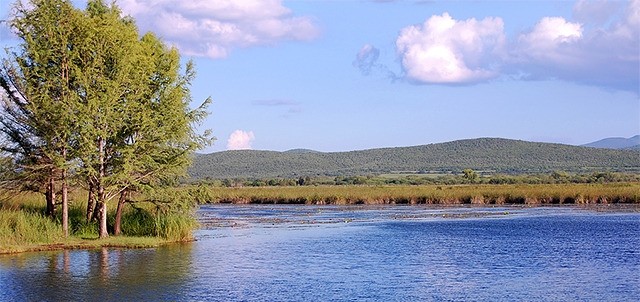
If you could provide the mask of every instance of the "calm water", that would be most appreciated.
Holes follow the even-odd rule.
[[[640,301],[640,213],[585,210],[577,207],[503,208],[367,207],[257,206],[206,206],[199,211],[204,229],[197,232],[198,242],[155,249],[134,250],[108,249],[93,251],[67,251],[0,256],[0,301],[98,300],[103,301],[168,300],[223,301],[475,301]]]

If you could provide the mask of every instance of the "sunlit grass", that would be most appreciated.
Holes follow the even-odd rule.
[[[455,185],[451,186],[433,185],[410,186],[321,186],[269,187],[252,187],[232,188],[214,187],[198,188],[202,199],[212,203],[278,203],[301,204],[467,204],[471,203],[482,204],[565,204],[608,203],[640,203],[640,183],[613,183],[609,184],[573,184],[515,185]]]
[[[165,207],[161,208],[149,203],[141,203],[134,206],[127,204],[123,212],[122,223],[122,235],[98,240],[98,227],[96,221],[86,222],[86,193],[79,190],[71,193],[69,206],[70,238],[64,238],[62,232],[60,208],[55,219],[45,216],[45,203],[43,194],[26,193],[0,192],[0,253],[25,251],[30,250],[46,250],[52,248],[89,248],[105,246],[132,247],[149,247],[170,242],[193,240],[192,232],[198,225],[192,210],[173,211]],[[116,207],[115,201],[108,204],[109,229],[112,229]]]
[[[38,213],[33,213],[25,211],[3,209],[0,212],[0,247],[4,247],[29,244],[42,244],[56,241],[62,239],[62,233],[60,225]]]

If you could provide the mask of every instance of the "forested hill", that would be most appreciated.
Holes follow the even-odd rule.
[[[418,146],[375,149],[358,151],[325,153],[321,152],[283,152],[246,150],[218,152],[204,155],[196,155],[192,167],[188,170],[193,179],[297,177],[304,176],[337,176],[377,174],[399,172],[415,172],[460,171],[467,168],[478,170],[505,173],[546,172],[558,170],[587,172],[588,171],[636,171],[640,169],[640,152],[636,150],[613,150],[493,138],[481,138]]]

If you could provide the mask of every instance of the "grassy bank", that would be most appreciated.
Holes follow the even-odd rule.
[[[390,186],[310,186],[226,188],[203,186],[198,187],[198,200],[213,203],[262,204],[387,204],[571,204],[598,204],[623,203],[640,204],[640,183],[586,184],[505,185],[466,185],[444,186],[433,185],[421,186],[408,186],[404,185]]]
[[[11,195],[7,192],[3,192],[3,197],[0,203],[0,253],[11,253],[29,251],[38,251],[58,249],[87,249],[105,247],[120,247],[131,248],[154,247],[171,242],[188,241],[193,240],[192,231],[198,227],[192,209],[183,209],[179,210],[171,209],[166,205],[157,205],[150,203],[144,203],[126,206],[122,218],[122,236],[112,236],[106,239],[98,239],[97,222],[86,222],[84,216],[86,212],[86,193],[80,191],[72,193],[69,213],[70,227],[70,235],[67,239],[63,237],[60,216],[53,218],[44,216],[45,207],[42,195],[33,193],[23,193]],[[109,225],[113,226],[115,214],[115,201],[108,208]]]

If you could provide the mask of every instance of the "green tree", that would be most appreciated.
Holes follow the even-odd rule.
[[[190,162],[192,152],[207,143],[207,135],[197,135],[193,126],[205,117],[208,100],[194,111],[189,109],[190,98],[189,85],[195,74],[192,62],[187,63],[184,76],[180,74],[180,56],[175,48],[168,48],[154,35],[149,33],[139,39],[138,31],[132,19],[122,17],[118,7],[113,4],[108,6],[101,0],[88,1],[86,13],[87,27],[93,30],[81,47],[87,47],[82,53],[88,55],[83,59],[84,65],[79,76],[82,78],[79,93],[82,97],[82,116],[83,131],[80,135],[79,148],[90,188],[95,188],[99,220],[99,234],[101,238],[108,237],[107,228],[106,207],[109,200],[119,197],[115,229],[119,234],[121,213],[129,192],[141,190],[153,190],[155,186],[183,174]]]
[[[463,172],[463,177],[470,182],[474,182],[478,179],[478,175],[474,170],[470,169],[465,169],[461,172]]]
[[[3,133],[6,139],[2,149],[12,155],[21,172],[15,180],[29,184],[31,189],[41,191],[44,186],[47,203],[47,213],[51,216],[55,215],[56,195],[59,189],[61,196],[63,233],[68,236],[68,200],[67,193],[72,145],[74,140],[73,131],[76,127],[74,107],[77,97],[73,92],[74,80],[71,74],[77,53],[74,47],[80,29],[77,25],[78,17],[77,11],[68,0],[32,0],[29,5],[17,2],[15,6],[15,13],[9,24],[22,41],[17,52],[9,53],[8,58],[4,60],[0,80],[0,85],[4,91],[2,101],[3,110],[0,119]]]
[[[124,126],[118,136],[119,146],[120,172],[126,176],[120,184],[121,192],[116,213],[114,232],[117,236],[120,232],[120,220],[127,193],[133,191],[152,191],[164,184],[171,183],[175,177],[185,175],[186,169],[191,164],[191,153],[207,143],[207,137],[196,134],[192,127],[206,116],[206,107],[211,100],[207,99],[198,109],[189,110],[190,97],[189,85],[195,74],[192,62],[187,62],[184,75],[180,75],[180,56],[175,48],[168,48],[154,34],[148,33],[141,38],[141,61],[135,66],[146,66],[139,77],[143,82],[136,83],[144,93],[128,98]]]
[[[180,57],[176,49],[166,47],[161,40],[149,33],[139,39],[138,30],[131,18],[123,17],[116,4],[106,5],[102,0],[90,0],[85,11],[75,9],[68,0],[32,0],[28,6],[18,3],[12,26],[23,41],[19,53],[14,53],[4,62],[1,77],[3,107],[0,122],[6,143],[2,145],[4,151],[11,154],[21,180],[34,179],[33,183],[45,188],[48,203],[55,204],[56,182],[60,182],[63,205],[63,229],[67,230],[66,213],[68,179],[71,170],[78,181],[85,181],[89,190],[89,203],[95,198],[97,210],[99,237],[108,237],[106,203],[119,196],[118,210],[119,216],[130,191],[151,190],[161,185],[167,184],[185,172],[193,151],[209,142],[208,132],[200,136],[193,128],[206,116],[207,100],[195,110],[189,110],[190,97],[189,86],[194,76],[194,67],[189,61],[181,74]],[[93,207],[90,203],[86,217],[90,218]],[[117,231],[120,231],[118,216]]]

